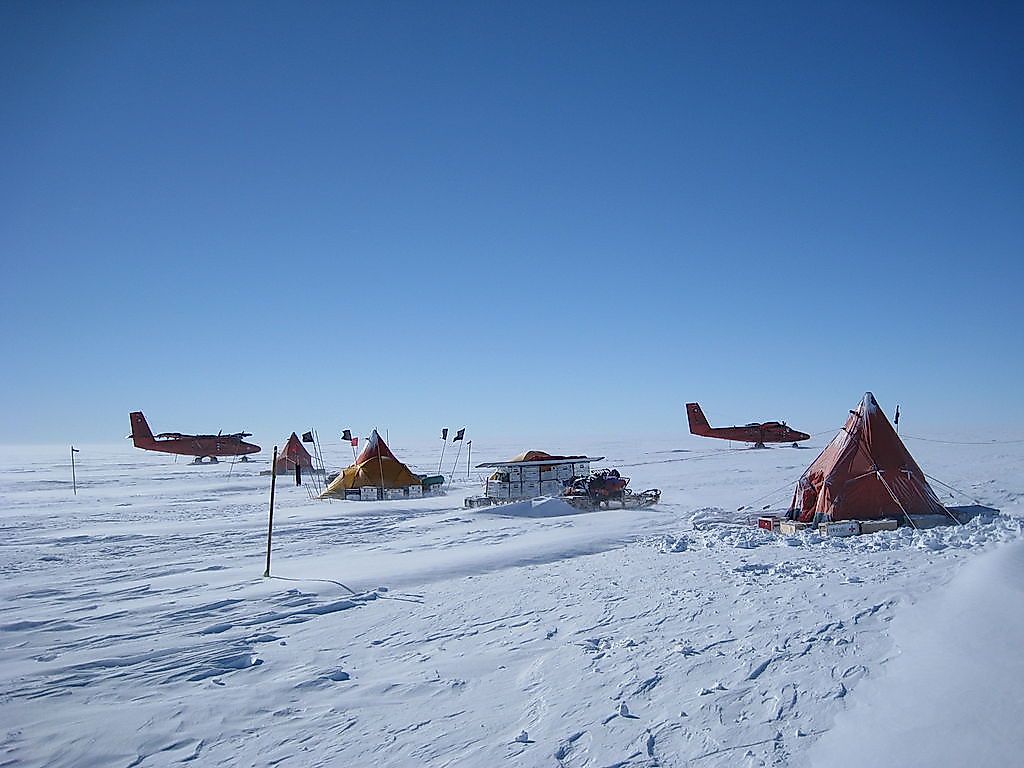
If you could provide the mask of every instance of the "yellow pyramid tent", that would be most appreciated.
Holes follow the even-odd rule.
[[[421,477],[413,472],[395,457],[375,429],[365,447],[356,460],[331,482],[320,498],[344,498],[346,489],[356,489],[364,487],[391,488],[402,488],[421,485]]]

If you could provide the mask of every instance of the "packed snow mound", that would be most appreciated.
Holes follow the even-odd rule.
[[[933,551],[940,551],[949,548],[969,549],[982,548],[1018,539],[1024,534],[1024,518],[1007,514],[975,517],[965,524],[922,529],[903,526],[896,530],[849,537],[826,537],[811,528],[796,534],[782,536],[759,529],[749,521],[740,522],[720,510],[706,508],[694,512],[690,517],[692,528],[673,533],[642,537],[640,543],[667,553],[675,553],[695,549],[709,549],[720,547],[751,549],[766,546],[808,547],[824,550],[841,550],[851,552],[867,552],[890,551],[912,548]]]
[[[551,497],[539,497],[537,498],[482,509],[483,511],[510,517],[526,517],[530,518],[557,517],[580,514],[581,511],[560,499]]]
[[[947,589],[934,593],[894,617],[893,632],[898,653],[876,678],[865,683],[851,708],[837,717],[834,728],[823,736],[810,753],[810,764],[831,766],[898,765],[907,768],[919,766],[1006,765],[1008,756],[1024,754],[1024,731],[1020,727],[1020,708],[1007,704],[1020,701],[1024,684],[1024,657],[1019,646],[1024,636],[1024,542],[1018,541],[989,552],[964,566]]]

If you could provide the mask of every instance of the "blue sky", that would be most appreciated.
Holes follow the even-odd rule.
[[[384,426],[427,437],[443,424],[507,436],[685,433],[684,402],[698,398],[714,422],[780,418],[812,431],[837,426],[866,390],[936,431],[964,423],[1024,426],[1021,286],[1024,276],[1024,12],[1019,4],[853,3],[6,3],[0,4],[0,327],[4,340],[0,442],[103,441],[124,437],[129,409],[144,408],[156,429],[250,429],[268,443],[292,429]]]

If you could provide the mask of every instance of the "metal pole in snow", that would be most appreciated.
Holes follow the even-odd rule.
[[[72,444],[70,447],[70,454],[72,471],[73,481],[73,491],[74,495],[77,495],[77,487],[75,465],[75,455],[78,451]]]
[[[467,463],[467,474],[466,479],[469,480],[470,478],[471,455],[472,447],[472,441],[470,440],[467,447],[468,448]]]
[[[266,567],[263,577],[270,577],[271,557],[272,531],[276,481],[276,468],[278,453],[278,447],[274,445],[271,473],[271,486],[269,516],[267,544]]]
[[[443,444],[441,456],[439,460],[438,471],[436,472],[440,475],[442,473],[442,469],[443,458],[445,450],[447,443],[447,428],[443,432]]]
[[[449,484],[454,478],[454,476],[458,462],[459,458],[460,458],[462,445],[464,441],[460,441],[459,447],[456,458],[453,464],[453,469],[451,474],[449,478]]]

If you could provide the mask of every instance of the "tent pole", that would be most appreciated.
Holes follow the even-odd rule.
[[[380,483],[381,487],[380,499],[383,500],[385,496],[384,489],[383,467],[380,446],[379,433],[375,428],[374,433],[377,438],[377,445],[379,468]]]
[[[324,483],[326,487],[326,469],[323,454],[318,435],[315,429],[312,430],[314,439],[314,446],[317,453],[320,464],[320,468],[323,474]],[[315,477],[314,482],[317,487],[318,493],[322,493],[319,482]],[[327,490],[325,486],[323,490]]]
[[[278,453],[278,447],[274,445],[271,473],[271,487],[267,544],[266,567],[263,577],[270,577],[272,533],[276,480],[276,465]]]
[[[318,468],[322,468],[322,459],[316,441],[316,436],[312,427],[309,431],[313,437],[313,456],[314,460],[311,474],[313,475],[312,479],[312,483],[318,494],[320,491],[319,483],[316,476]],[[316,466],[319,462],[320,467]]]

